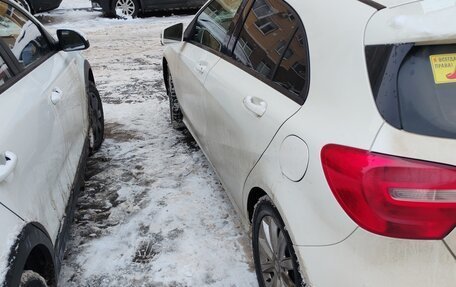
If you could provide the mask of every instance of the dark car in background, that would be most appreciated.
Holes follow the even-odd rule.
[[[111,17],[115,17],[116,16],[125,18],[126,17],[136,17],[140,13],[156,11],[178,10],[189,9],[198,9],[205,4],[206,0],[135,0],[91,0],[94,5],[98,4],[102,9],[105,14]]]
[[[43,12],[55,9],[59,7],[62,1],[63,0],[15,0],[18,4],[24,8],[29,12],[33,14],[36,13]]]

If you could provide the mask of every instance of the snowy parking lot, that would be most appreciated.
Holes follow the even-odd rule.
[[[248,233],[241,225],[240,220],[208,162],[191,137],[184,133],[172,130],[168,113],[169,105],[163,82],[161,61],[163,48],[158,41],[162,27],[178,22],[190,22],[191,15],[169,16],[155,15],[145,18],[122,20],[103,18],[100,12],[90,11],[90,0],[64,0],[59,9],[37,16],[51,32],[60,27],[76,29],[86,33],[92,46],[84,54],[91,64],[94,71],[96,82],[104,103],[106,128],[106,139],[100,152],[90,159],[87,170],[85,190],[81,193],[60,277],[60,286],[256,286]]]

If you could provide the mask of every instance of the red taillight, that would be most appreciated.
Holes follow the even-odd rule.
[[[324,147],[321,154],[323,169],[330,188],[341,206],[345,211],[358,225],[367,230],[380,235],[398,238],[419,239],[442,239],[456,227],[456,167],[390,156],[344,146],[331,144]]]

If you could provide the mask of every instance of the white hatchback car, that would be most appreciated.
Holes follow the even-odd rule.
[[[80,34],[71,30],[57,30],[58,41],[54,40],[38,21],[12,1],[0,0],[0,106],[2,110],[0,114],[0,229],[0,286],[56,286],[58,273],[78,193],[82,186],[86,160],[89,153],[98,149],[103,141],[104,123],[102,104],[95,83],[91,67],[78,51],[89,47],[89,42]]]
[[[232,201],[246,223],[252,226],[253,257],[260,286],[294,286],[447,287],[456,286],[456,120],[456,31],[453,19],[456,12],[455,1],[371,0],[329,0],[325,1],[279,0],[211,0],[203,7],[184,32],[182,23],[163,30],[162,43],[167,44],[163,61],[165,81],[170,100],[171,119],[174,127],[179,128],[185,123],[218,174]]]

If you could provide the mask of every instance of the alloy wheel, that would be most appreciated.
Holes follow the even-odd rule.
[[[115,7],[115,11],[118,16],[128,17],[132,17],[136,16],[137,6],[136,8],[136,3],[132,0],[117,0]]]
[[[294,271],[293,260],[289,250],[288,243],[284,233],[276,222],[274,218],[270,216],[264,216],[261,222],[258,237],[259,253],[262,275],[266,286],[268,287],[295,286],[293,280],[290,276]]]

